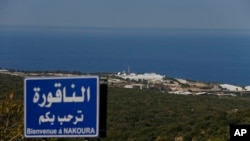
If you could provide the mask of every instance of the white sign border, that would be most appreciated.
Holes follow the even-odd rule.
[[[24,134],[25,138],[66,138],[75,137],[92,138],[98,138],[99,136],[99,122],[100,114],[99,116],[100,110],[100,78],[97,76],[74,76],[66,77],[68,76],[58,77],[43,76],[39,77],[25,77],[24,80]],[[27,135],[26,118],[26,98],[27,94],[26,93],[26,81],[29,80],[48,80],[65,79],[86,79],[88,78],[95,78],[97,81],[97,113],[96,124],[97,122],[96,129],[96,134],[92,135],[31,135]]]

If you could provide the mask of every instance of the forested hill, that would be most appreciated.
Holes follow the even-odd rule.
[[[107,138],[100,140],[107,141],[123,141],[127,140],[152,141],[206,141],[210,140],[215,141],[224,141],[229,140],[229,124],[250,124],[250,102],[249,98],[237,97],[198,96],[192,96],[174,95],[148,90],[128,89],[113,87],[109,87],[108,92],[108,118],[107,123],[108,127],[107,132]],[[0,140],[24,140],[23,135],[23,77],[13,76],[4,74],[0,74]],[[72,140],[68,138],[60,139],[61,140]],[[58,139],[48,139],[53,141]],[[28,139],[32,141],[37,139]],[[75,140],[83,140],[81,139],[72,139]]]

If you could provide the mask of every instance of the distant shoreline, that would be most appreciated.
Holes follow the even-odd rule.
[[[151,30],[145,31],[141,29],[135,30],[124,30],[124,32],[116,29],[112,30],[103,30],[99,29],[93,30],[89,29],[60,32],[54,31],[43,31],[39,32],[27,30],[11,31],[4,31],[0,36],[0,43],[2,47],[0,53],[1,67],[6,68],[12,68],[18,70],[32,70],[55,71],[60,70],[85,72],[94,73],[99,71],[116,73],[125,69],[130,66],[132,72],[153,72],[168,76],[201,81],[227,83],[238,85],[250,85],[250,78],[249,67],[250,61],[248,58],[250,51],[249,47],[250,43],[250,34],[243,34],[232,31],[231,34],[223,34],[224,30],[220,31],[198,32],[200,31],[189,32],[191,29],[175,31],[174,29],[165,31],[157,30]],[[246,32],[244,29],[239,31]]]

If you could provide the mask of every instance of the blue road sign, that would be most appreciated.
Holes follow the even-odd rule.
[[[28,78],[24,79],[24,131],[25,137],[40,137],[44,138],[51,137],[99,137],[99,78],[96,76],[91,76],[89,77],[50,77]]]

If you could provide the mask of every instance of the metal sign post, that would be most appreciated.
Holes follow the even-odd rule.
[[[101,138],[105,138],[107,135],[107,107],[108,91],[108,79],[104,77],[103,76],[100,80],[100,124],[99,122],[100,126],[100,132],[99,137]]]
[[[84,138],[99,137],[99,113],[100,103],[99,92],[100,90],[99,77],[95,76],[91,76],[87,77],[53,77],[25,78],[24,92],[25,90],[24,101],[24,129],[25,137],[32,138],[38,138],[61,137],[86,137]]]

